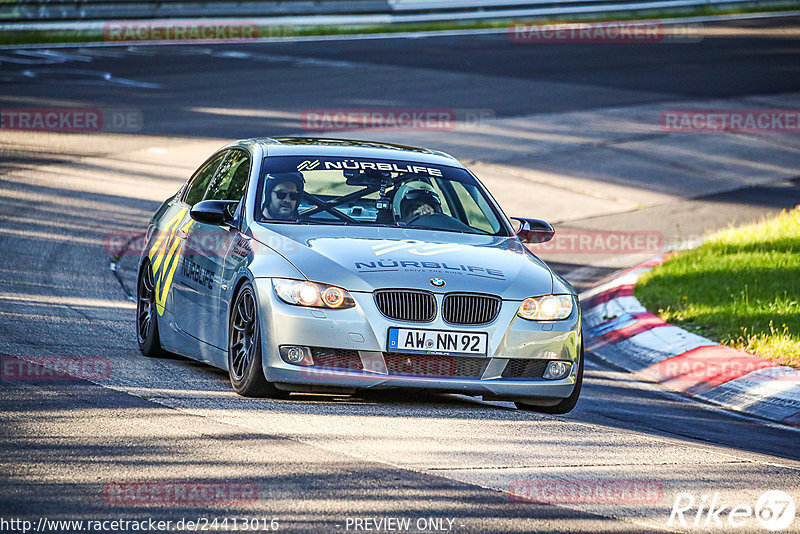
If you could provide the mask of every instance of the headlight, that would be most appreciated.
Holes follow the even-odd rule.
[[[336,309],[351,308],[356,304],[348,291],[338,287],[306,281],[283,279],[273,279],[274,290],[279,298],[289,304],[310,307],[318,307]]]
[[[565,319],[571,315],[575,301],[571,295],[546,295],[546,296],[526,298],[521,304],[517,313],[521,317],[531,320],[545,321],[560,320]]]

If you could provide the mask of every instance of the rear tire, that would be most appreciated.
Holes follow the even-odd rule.
[[[584,354],[583,345],[581,345],[579,362],[575,386],[571,395],[556,404],[549,406],[545,406],[530,404],[523,402],[515,402],[516,407],[521,410],[532,411],[549,414],[562,415],[570,412],[576,406],[581,392],[584,367]]]
[[[158,328],[157,312],[155,300],[155,289],[153,273],[149,260],[142,265],[137,286],[137,309],[136,326],[138,346],[143,355],[149,357],[162,357],[168,354],[161,346]]]
[[[260,316],[252,284],[246,282],[240,289],[233,301],[230,316],[228,342],[228,367],[231,384],[237,394],[247,397],[287,397],[289,393],[278,389],[265,378],[262,361]]]

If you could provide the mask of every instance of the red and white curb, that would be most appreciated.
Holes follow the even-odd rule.
[[[648,379],[658,382],[668,388],[736,410],[800,428],[800,370],[778,364],[725,346],[667,323],[646,310],[634,296],[633,290],[638,278],[666,260],[666,254],[612,275],[581,294],[584,328],[585,348],[600,357]]]

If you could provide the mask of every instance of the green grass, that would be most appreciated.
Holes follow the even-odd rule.
[[[323,26],[259,26],[259,36],[263,38],[389,33],[501,28],[508,28],[511,23],[524,21],[542,24],[550,23],[618,21],[643,19],[654,20],[693,16],[731,15],[753,13],[778,12],[800,8],[800,2],[777,2],[758,5],[746,5],[737,7],[717,8],[712,6],[694,7],[666,10],[646,10],[588,14],[584,16],[576,15],[541,17],[523,17],[512,19],[467,20],[463,21],[435,21],[420,23],[405,23],[370,25]],[[102,31],[83,30],[69,31],[61,30],[43,31],[13,30],[0,33],[0,45],[52,44],[63,43],[93,43],[105,41]],[[13,18],[0,20],[0,22],[16,22]],[[136,44],[135,40],[117,44]]]
[[[666,321],[724,344],[785,365],[800,367],[800,206],[792,210],[751,225],[726,230],[711,236],[698,248],[678,253],[642,278],[636,286],[635,294],[645,307]]]

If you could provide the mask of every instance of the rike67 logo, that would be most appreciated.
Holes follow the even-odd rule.
[[[750,531],[757,530],[756,522],[764,529],[771,531],[782,531],[794,522],[796,510],[793,498],[783,491],[773,490],[764,493],[756,500],[754,507],[746,503],[729,504],[721,502],[717,491],[713,495],[703,494],[698,500],[692,493],[677,493],[668,522],[669,526],[682,527],[694,530],[703,530],[736,527]]]

